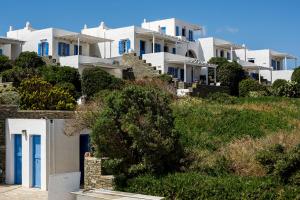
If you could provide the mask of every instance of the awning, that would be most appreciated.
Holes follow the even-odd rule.
[[[269,67],[259,66],[254,63],[241,60],[237,60],[237,63],[241,65],[243,68],[243,69],[247,71],[248,70],[271,70],[273,69]]]
[[[0,38],[0,44],[5,44],[3,45],[10,44],[22,44],[26,42],[23,41],[11,38],[1,37]]]
[[[140,28],[136,31],[136,35],[137,34],[153,38],[154,35],[155,37],[155,38],[159,40],[163,40],[176,43],[176,42],[179,43],[186,43],[189,41],[185,40],[184,40],[174,36],[166,35],[166,34],[155,31],[145,29],[141,28]]]
[[[113,40],[108,39],[104,38],[96,37],[84,34],[80,34],[76,33],[77,34],[70,34],[58,36],[56,38],[65,40],[75,42],[79,41],[78,40],[79,38],[80,42],[82,42],[90,44],[94,44],[108,42],[112,42]]]
[[[167,57],[165,61],[168,63],[175,64],[185,64],[195,66],[204,67],[215,68],[218,66],[211,64],[205,63],[197,59],[186,57],[182,56],[182,57],[177,56],[179,57],[170,58],[169,60]]]
[[[219,47],[230,49],[232,46],[233,50],[239,49],[243,49],[244,47],[242,45],[238,45],[228,41],[216,38],[214,38],[214,44]]]
[[[284,53],[271,50],[270,51],[271,55],[277,57],[284,59],[284,58],[291,59],[297,59],[297,57],[289,54],[288,53]]]

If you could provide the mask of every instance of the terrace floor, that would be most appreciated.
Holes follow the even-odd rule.
[[[47,200],[48,198],[48,193],[45,191],[41,191],[40,189],[30,188],[23,188],[22,186],[14,185],[0,185],[0,199],[3,200]]]

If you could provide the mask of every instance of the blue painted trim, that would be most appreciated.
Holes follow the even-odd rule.
[[[35,135],[33,136],[32,137],[32,187],[39,188],[41,187],[41,136],[39,135]]]
[[[22,184],[22,136],[21,134],[18,134],[14,135],[14,184]]]

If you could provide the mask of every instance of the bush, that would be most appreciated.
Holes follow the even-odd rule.
[[[53,86],[49,83],[40,78],[36,78],[27,79],[23,80],[19,88],[20,98],[20,105],[21,109],[32,110],[74,110],[76,103],[74,98],[66,91],[59,87]]]
[[[239,84],[239,94],[242,98],[243,97],[249,96],[250,92],[265,92],[266,90],[266,88],[262,85],[260,84],[256,81],[252,79],[244,79],[246,80],[242,80]]]
[[[14,68],[5,71],[1,73],[3,82],[12,82],[15,87],[18,87],[20,84],[22,80],[30,78],[37,76],[39,76],[39,74],[37,70],[32,68],[26,68],[16,67],[12,67]]]
[[[298,83],[293,81],[288,81],[286,84],[281,86],[276,89],[273,90],[273,93],[275,96],[288,97],[292,98],[299,97],[300,92],[300,88]]]
[[[295,69],[294,70],[294,71],[292,75],[291,80],[296,82],[300,84],[300,67],[299,67]]]
[[[231,96],[226,93],[221,93],[218,92],[214,93],[209,93],[207,97],[208,100],[211,101],[222,104],[232,104],[236,103],[236,97]]]
[[[287,83],[287,81],[283,79],[277,79],[277,81],[276,79],[272,85],[272,89],[274,90],[277,90],[278,88],[286,85]]]
[[[55,85],[56,86],[62,88],[63,90],[68,92],[75,100],[79,98],[80,98],[81,94],[80,92],[77,92],[75,87],[72,83],[66,82],[60,82]]]
[[[114,162],[119,165],[114,168],[119,170],[113,173],[118,177],[134,176],[141,173],[148,172],[157,174],[166,173],[178,169],[179,165],[179,161],[182,156],[182,150],[179,141],[178,135],[174,129],[174,123],[170,106],[169,108],[170,99],[168,95],[150,87],[132,86],[128,86],[122,90],[113,92],[105,99],[105,104],[103,110],[93,128],[91,136],[96,152],[96,157],[108,157],[113,160],[118,160],[121,162]]]
[[[15,65],[22,68],[37,68],[45,65],[45,63],[42,59],[42,58],[37,55],[37,53],[33,52],[22,52],[19,56],[15,61]]]
[[[217,72],[218,79],[221,83],[222,86],[227,86],[230,88],[231,94],[237,96],[239,92],[239,82],[245,77],[244,72],[242,68],[238,63],[234,62],[230,63],[226,63],[218,68],[218,74]]]
[[[82,89],[83,93],[88,99],[92,97],[94,95],[102,90],[111,89],[119,89],[123,85],[123,81],[121,79],[117,78],[116,78],[103,70],[99,68],[87,68],[83,70],[82,77]]]
[[[126,188],[117,188],[118,190],[122,190],[128,192],[139,193],[151,195],[161,196],[171,200],[176,199],[186,199],[188,200],[201,199],[254,199],[252,200],[261,199],[294,199],[299,197],[300,188],[287,185],[282,185],[270,178],[242,177],[233,176],[215,177],[204,176],[198,173],[179,173],[175,174],[171,174],[165,177],[143,176],[129,180]]]
[[[39,71],[44,80],[48,81],[49,82],[53,85],[60,84],[65,85],[65,83],[69,83],[73,85],[75,87],[75,91],[77,94],[78,95],[73,97],[77,97],[81,92],[81,84],[80,75],[77,69],[71,67],[65,66],[44,66],[39,68]]]
[[[1,55],[0,56],[0,73],[4,71],[12,68],[12,66],[11,62],[7,56]]]
[[[18,105],[20,101],[20,97],[18,93],[19,92],[13,91],[8,91],[0,93],[0,104],[11,105]]]
[[[171,76],[167,74],[162,74],[160,75],[156,78],[164,82],[168,83],[172,83],[173,79],[172,81],[172,76]]]

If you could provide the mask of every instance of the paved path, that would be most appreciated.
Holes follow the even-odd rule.
[[[39,189],[35,189],[29,188],[31,189],[25,188],[20,187],[22,186],[11,185],[13,186],[7,185],[0,185],[0,200],[47,200],[47,196],[48,196],[47,192],[43,191],[42,191]]]

